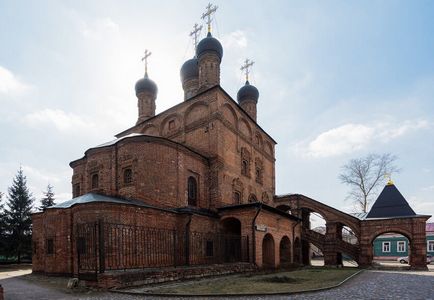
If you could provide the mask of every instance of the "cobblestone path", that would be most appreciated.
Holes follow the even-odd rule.
[[[223,297],[218,299],[249,299],[256,300],[271,299],[275,300],[286,299],[349,299],[353,300],[358,299],[434,299],[434,272],[382,271],[365,271],[340,287],[326,291],[314,293],[302,294],[289,296],[227,297]],[[104,292],[93,292],[89,294],[69,294],[63,290],[54,289],[40,284],[30,282],[26,279],[18,277],[11,277],[0,280],[0,284],[5,288],[5,300],[38,299],[63,299],[67,300],[74,299],[102,300],[117,299],[129,300],[142,299],[147,300],[160,298],[141,296],[134,296]],[[190,297],[184,299],[208,299],[203,297],[192,298]],[[178,297],[174,297],[172,299],[183,299]],[[165,297],[160,299],[171,299],[166,297]],[[213,297],[211,299],[217,299]]]

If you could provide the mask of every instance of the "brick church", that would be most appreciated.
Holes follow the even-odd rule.
[[[247,81],[239,90],[235,101],[220,85],[220,67],[223,56],[222,44],[209,32],[196,46],[196,55],[181,66],[180,75],[184,93],[182,102],[156,115],[158,87],[147,73],[135,85],[138,107],[138,117],[135,125],[117,134],[113,141],[88,149],[81,158],[71,162],[73,199],[33,215],[33,271],[54,274],[74,275],[87,272],[154,267],[219,264],[229,262],[242,262],[260,266],[275,267],[300,261],[300,244],[301,226],[298,218],[273,207],[271,203],[275,194],[275,141],[257,122],[258,89]]]
[[[310,263],[310,244],[315,245],[323,252],[325,266],[342,266],[344,253],[361,266],[369,266],[373,259],[373,241],[382,234],[392,232],[403,234],[409,240],[410,266],[415,269],[426,269],[426,256],[425,223],[431,216],[416,214],[392,184],[387,186],[366,217],[357,217],[331,207],[321,202],[299,194],[275,196],[275,140],[257,124],[258,89],[249,83],[248,76],[252,63],[247,60],[242,68],[246,73],[246,83],[239,89],[235,101],[220,85],[220,67],[223,57],[222,44],[210,34],[211,15],[217,8],[209,5],[202,17],[208,21],[208,35],[197,43],[197,25],[192,33],[195,37],[195,55],[182,65],[180,72],[184,96],[180,103],[156,115],[158,87],[147,73],[147,59],[150,53],[145,52],[145,74],[135,85],[138,108],[138,117],[135,125],[117,134],[115,140],[88,149],[81,158],[71,162],[73,199],[53,206],[42,212],[33,214],[33,272],[71,276],[75,276],[103,287],[123,286],[138,283],[162,282],[164,277],[169,280],[252,270],[263,267],[272,268]],[[327,223],[324,235],[311,230],[309,215],[314,212],[321,214]],[[344,240],[342,230],[346,225],[354,235],[355,244]]]

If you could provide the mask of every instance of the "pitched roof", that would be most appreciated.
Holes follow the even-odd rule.
[[[376,218],[404,217],[415,216],[417,215],[393,183],[388,183],[380,194],[365,219]]]

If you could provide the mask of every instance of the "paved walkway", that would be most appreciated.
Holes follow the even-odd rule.
[[[259,300],[268,299],[278,300],[283,299],[349,299],[353,300],[358,299],[434,299],[434,272],[384,271],[365,271],[340,287],[335,289],[316,293],[302,294],[290,296],[232,297],[223,297],[219,299],[255,299]],[[60,286],[56,279],[49,279],[45,282],[38,280],[35,282],[28,281],[32,278],[21,274],[12,272],[7,276],[0,272],[0,283],[5,289],[5,300],[50,299],[68,300],[77,299],[99,300],[120,299],[128,300],[145,299],[159,299],[155,297],[135,296],[101,292],[74,293]],[[187,299],[207,299],[205,298],[184,298]],[[182,299],[177,296],[172,299]]]

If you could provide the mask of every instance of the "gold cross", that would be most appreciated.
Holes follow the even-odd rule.
[[[150,52],[146,49],[144,53],[144,58],[143,56],[141,60],[144,61],[145,61],[145,76],[149,75],[147,73],[148,60],[147,62],[148,57],[153,53]]]
[[[394,183],[391,177],[391,174],[387,173],[383,176],[387,179],[388,179],[387,185],[393,185]]]
[[[197,48],[198,40],[198,38],[199,34],[203,27],[202,25],[200,26],[198,26],[197,22],[195,25],[194,23],[193,31],[189,35],[193,37],[195,49]]]
[[[249,68],[253,66],[254,62],[248,59],[247,59],[244,61],[244,65],[241,66],[240,70],[245,72],[246,80],[247,82],[248,80],[248,76],[250,72]]]
[[[207,12],[203,13],[201,18],[205,20],[206,19],[208,19],[204,22],[208,25],[208,32],[211,32],[211,23],[212,19],[211,15],[216,12],[216,11],[218,7],[216,6],[212,6],[212,5],[210,2],[206,7],[206,11]]]

